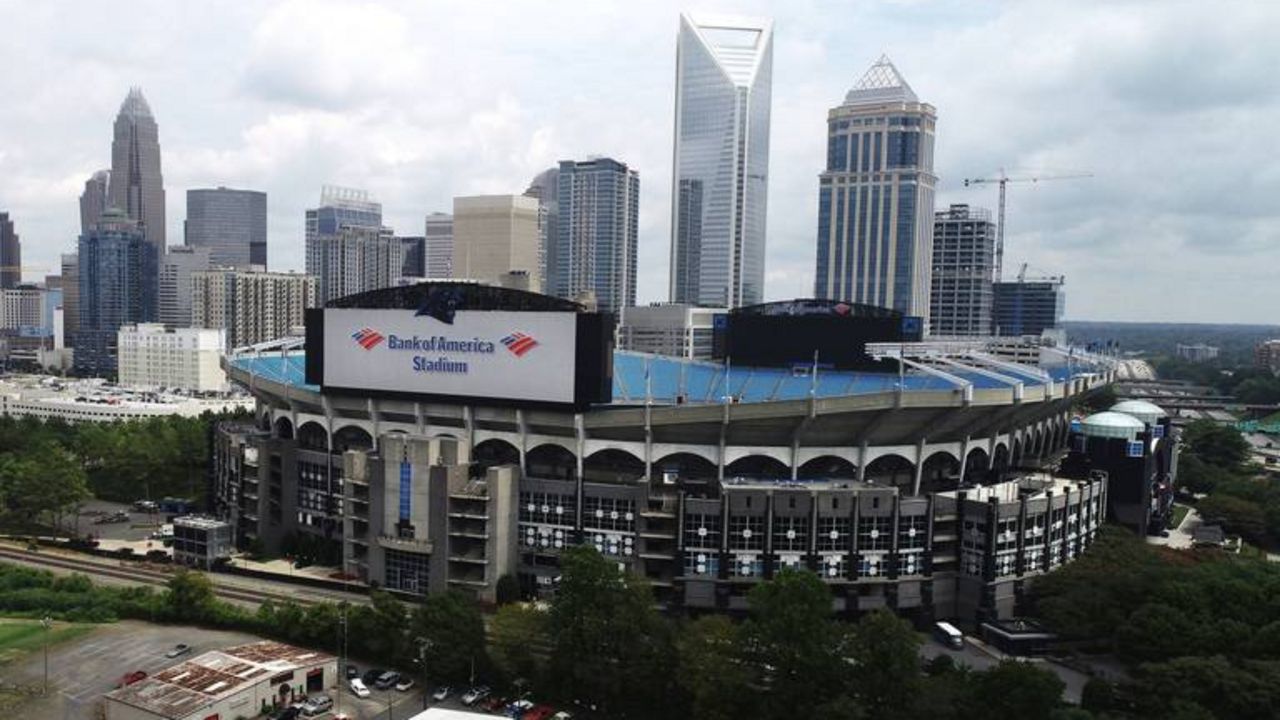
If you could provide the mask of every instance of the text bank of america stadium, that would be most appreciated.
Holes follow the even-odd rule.
[[[1095,470],[1070,479],[1045,469],[1069,443],[1072,403],[1112,379],[1105,359],[1072,355],[1045,367],[1002,360],[979,343],[933,344],[903,340],[919,328],[888,310],[806,300],[731,311],[720,343],[738,354],[714,363],[613,350],[613,320],[568,301],[509,289],[449,283],[426,283],[346,297],[308,314],[306,336],[239,350],[227,360],[228,371],[257,398],[256,422],[218,428],[214,489],[217,511],[233,524],[238,544],[267,549],[310,546],[366,583],[414,595],[463,588],[491,600],[499,577],[513,575],[530,595],[553,591],[561,549],[585,542],[649,581],[659,602],[673,608],[738,610],[752,585],[786,567],[808,567],[830,584],[838,611],[852,613],[883,606],[928,617],[1003,617],[1013,614],[1025,580],[1069,561],[1088,545],[1107,513],[1107,477]],[[811,362],[767,365],[787,345]]]

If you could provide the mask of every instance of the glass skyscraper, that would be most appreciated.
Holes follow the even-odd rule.
[[[397,241],[394,253],[389,246],[393,234],[382,227],[382,205],[372,199],[367,191],[333,186],[323,186],[319,208],[306,210],[305,219],[306,245],[306,273],[320,279],[319,303],[355,292],[387,286],[400,275],[403,253]],[[354,257],[365,257],[363,250],[376,248],[373,255],[381,255],[383,262],[373,262],[367,270],[381,277],[361,277],[365,271],[364,262],[355,262]],[[395,272],[385,268],[378,274],[374,269],[392,261],[394,254]]]
[[[247,270],[252,266],[267,267],[267,197],[265,192],[219,187],[215,189],[195,189],[187,191],[187,215],[184,227],[185,245],[209,248],[212,266],[232,267]]]
[[[18,286],[21,282],[21,247],[19,237],[15,230],[14,224],[7,212],[0,212],[0,288],[6,289]]]
[[[131,89],[122,105],[115,121],[112,148],[112,165],[109,183],[109,196],[110,206],[123,210],[128,217],[139,223],[146,238],[156,249],[157,254],[162,253],[166,245],[165,202],[157,124],[140,88]]]
[[[756,304],[763,298],[772,58],[772,22],[766,19],[681,14],[677,46],[670,292],[671,302],[726,307]]]
[[[887,57],[881,57],[847,95],[843,104],[829,111],[827,167],[820,177],[815,296],[888,308],[927,319],[930,308],[934,193],[933,154],[936,112],[933,106],[921,102]]]
[[[155,245],[146,237],[140,224],[114,208],[107,211],[91,231],[80,237],[78,246],[79,324],[73,368],[80,376],[111,377],[116,372],[117,333],[121,326],[155,321],[157,317],[158,295],[158,254]]]
[[[582,292],[594,292],[599,311],[614,313],[616,319],[622,308],[635,305],[636,291],[639,185],[638,173],[625,164],[609,158],[600,158],[584,161],[563,161],[559,163],[557,199],[557,236],[549,240],[548,266],[547,293],[572,300]]]

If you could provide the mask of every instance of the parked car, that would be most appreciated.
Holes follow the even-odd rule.
[[[366,670],[361,677],[366,686],[376,686],[376,683],[379,677],[386,672],[384,669],[376,668],[371,668]]]
[[[289,706],[282,711],[277,717],[277,720],[295,720],[301,715],[301,708],[298,706]]]
[[[552,706],[544,705],[540,705],[532,708],[521,715],[521,720],[547,720],[553,716],[556,712]]]
[[[148,500],[138,500],[133,503],[134,511],[143,512],[156,512],[160,509],[156,502]]]
[[[332,709],[334,703],[332,698],[326,695],[316,695],[308,697],[302,708],[302,715],[310,717],[320,715],[327,712]]]
[[[360,698],[368,698],[372,693],[360,678],[352,678],[349,682],[350,689],[353,694]]]
[[[394,687],[397,691],[404,692],[411,690],[414,686],[415,682],[412,678],[406,677],[402,677],[395,683]]]
[[[355,679],[360,677],[358,667],[349,663],[345,667],[345,675],[347,679]]]
[[[441,686],[435,690],[435,691],[432,695],[432,699],[438,702],[441,702],[449,698],[453,692],[452,688],[448,686]]]
[[[165,657],[170,658],[175,658],[186,654],[191,651],[191,646],[184,643],[180,643],[176,645],[169,651],[165,653]]]
[[[380,675],[375,682],[374,688],[386,690],[392,687],[400,680],[400,673],[393,671],[388,671]]]
[[[144,671],[136,670],[126,674],[122,678],[119,687],[125,687],[145,679],[149,675]]]
[[[476,706],[487,712],[494,713],[503,709],[508,703],[507,699],[501,696],[492,695],[476,703]]]
[[[514,718],[521,718],[534,707],[533,703],[526,699],[522,698],[513,701],[505,707],[506,714]]]
[[[129,522],[131,518],[128,512],[122,511],[118,511],[107,515],[100,517],[93,522],[96,524],[112,524]]]
[[[473,705],[487,697],[491,691],[487,686],[480,686],[469,689],[461,698],[463,704],[467,706]]]

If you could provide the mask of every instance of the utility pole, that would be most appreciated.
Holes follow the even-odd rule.
[[[346,680],[347,670],[347,661],[346,657],[347,647],[347,608],[345,602],[340,607],[339,625],[340,639],[340,655],[338,685],[336,693],[337,695],[337,705],[336,710],[340,713],[342,709],[343,685]]]
[[[52,625],[52,618],[48,616],[44,616],[40,621],[44,631],[44,667],[43,694],[47,696],[48,692],[48,679],[49,669],[48,660],[49,636]]]

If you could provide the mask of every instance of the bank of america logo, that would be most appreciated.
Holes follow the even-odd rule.
[[[372,329],[366,327],[352,334],[352,337],[356,343],[366,350],[371,350],[385,339],[383,335]]]
[[[538,345],[538,342],[530,336],[518,331],[512,333],[501,340],[502,344],[511,352],[518,357],[521,357]]]

